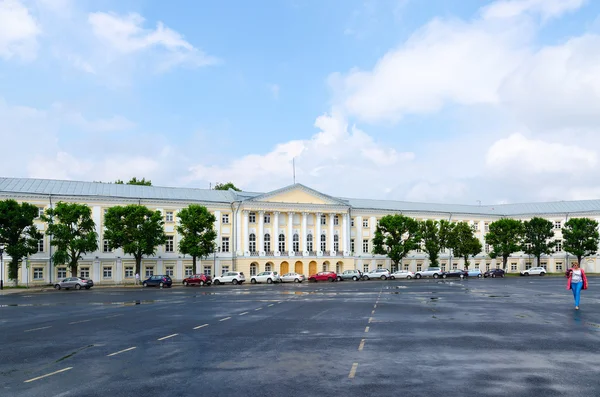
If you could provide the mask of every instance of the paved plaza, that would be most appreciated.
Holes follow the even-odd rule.
[[[590,289],[583,292],[581,311],[574,312],[571,293],[565,289],[565,279],[556,277],[507,278],[502,279],[369,281],[308,284],[220,286],[163,289],[97,288],[87,291],[63,291],[27,292],[0,296],[0,396],[190,396],[195,395],[294,396],[592,396],[600,394],[599,344],[600,340],[600,279],[590,277]]]

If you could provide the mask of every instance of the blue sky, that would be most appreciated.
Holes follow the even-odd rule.
[[[580,0],[373,0],[185,1],[161,2],[146,0],[0,0],[0,121],[0,137],[9,149],[0,159],[2,176],[111,181],[136,176],[152,179],[155,185],[205,187],[210,183],[231,181],[249,191],[267,191],[291,183],[291,160],[295,157],[298,181],[332,195],[421,201],[483,203],[597,198],[600,189],[594,177],[600,169],[597,156],[600,91],[599,27],[600,2]]]

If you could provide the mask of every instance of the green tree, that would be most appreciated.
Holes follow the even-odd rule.
[[[567,252],[577,257],[579,265],[583,257],[585,257],[596,254],[598,250],[598,246],[600,242],[600,236],[598,230],[599,225],[597,221],[587,218],[572,218],[567,221],[562,229],[563,241],[563,249]]]
[[[143,178],[139,180],[135,177],[132,177],[129,182],[126,183],[129,185],[135,185],[148,186],[152,186],[151,180],[146,181],[145,178]],[[123,181],[119,179],[120,180],[115,181],[115,184],[124,184],[124,182]]]
[[[58,202],[55,207],[47,210],[42,220],[48,223],[46,234],[52,236],[52,240],[51,244],[57,248],[52,257],[54,265],[68,265],[72,276],[77,276],[78,262],[82,254],[98,250],[98,235],[95,230],[96,225],[92,218],[92,213],[90,208],[85,204]]]
[[[431,267],[439,267],[439,254],[442,249],[442,244],[440,230],[440,222],[433,220],[426,220],[421,222],[420,223],[420,234],[423,245],[423,251],[426,252],[429,258]]]
[[[551,254],[556,242],[552,240],[554,236],[553,222],[539,217],[535,217],[530,220],[523,223],[523,252],[536,258],[538,267],[540,266],[541,256],[545,254]]]
[[[186,254],[192,256],[193,262],[193,268],[195,272],[197,258],[203,258],[214,252],[215,248],[215,240],[217,236],[214,226],[216,219],[214,215],[208,211],[205,206],[195,204],[191,204],[186,208],[182,209],[177,215],[180,220],[177,231],[182,237],[179,243],[179,250],[182,254]]]
[[[229,182],[225,183],[216,183],[214,190],[227,190],[231,189],[235,191],[241,191],[241,189],[237,188],[232,182]]]
[[[489,231],[485,237],[486,243],[490,244],[492,248],[490,255],[493,258],[501,257],[503,262],[503,269],[507,269],[507,262],[510,255],[521,250],[523,237],[524,228],[523,223],[519,220],[505,218],[492,222],[489,226]]]
[[[104,239],[108,240],[110,249],[122,248],[124,253],[133,255],[136,261],[136,273],[140,273],[142,256],[155,255],[157,246],[166,243],[166,236],[164,232],[164,224],[161,211],[153,211],[144,206],[133,204],[126,206],[117,206],[109,208],[105,216],[105,225]]]
[[[421,239],[420,235],[419,224],[415,219],[401,215],[396,214],[394,215],[386,215],[380,220],[375,232],[373,240],[373,254],[386,255],[389,257],[396,268],[410,251],[416,249]]]
[[[6,254],[10,256],[11,260],[9,266],[8,278],[18,282],[18,271],[22,260],[28,256],[38,252],[38,241],[44,237],[34,224],[34,220],[38,217],[39,211],[38,207],[25,202],[20,204],[15,200],[9,199],[0,201],[0,244],[4,245]]]
[[[469,268],[469,257],[477,255],[482,251],[482,245],[478,238],[476,237],[472,228],[467,222],[460,222],[455,224],[450,235],[449,246],[453,251],[455,256],[464,258],[465,268]]]

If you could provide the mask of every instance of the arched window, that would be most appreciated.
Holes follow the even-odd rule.
[[[324,262],[323,264],[322,271],[324,272],[328,271],[328,262]]]
[[[299,236],[298,234],[294,234],[293,237],[293,251],[297,252],[300,251],[299,246]]]
[[[308,234],[306,238],[307,248],[306,250],[309,251],[313,251],[313,236],[312,234]]]
[[[282,232],[279,236],[279,251],[281,252],[285,252],[285,236]]]
[[[250,266],[250,276],[255,276],[257,273],[257,265],[254,263],[253,262]]]
[[[269,233],[266,233],[264,236],[264,251],[266,252],[270,252],[271,250],[271,237]]]
[[[334,251],[339,251],[339,237],[338,235],[334,235]]]
[[[324,252],[326,251],[326,236],[327,235],[323,234],[321,236],[321,251]]]
[[[340,266],[340,262],[339,261],[336,265],[336,273],[338,273],[339,274],[341,270]]]
[[[266,264],[265,267],[265,271],[272,271],[272,265],[270,262]]]
[[[249,236],[249,251],[252,252],[256,252],[256,237],[254,233],[251,233]]]

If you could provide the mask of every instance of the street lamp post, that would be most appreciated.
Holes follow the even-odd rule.
[[[3,244],[0,244],[0,290],[3,290],[3,275],[4,269],[3,260],[3,256],[4,248],[5,248]]]

